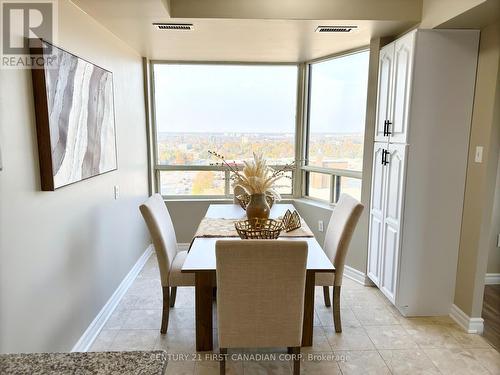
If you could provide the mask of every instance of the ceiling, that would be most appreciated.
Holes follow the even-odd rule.
[[[293,62],[305,61],[368,45],[372,37],[396,35],[414,26],[421,20],[421,0],[237,0],[71,0],[79,7],[94,18],[140,54],[154,60]],[[357,25],[357,31],[347,34],[323,34],[313,32],[318,25]],[[177,22],[194,24],[194,31],[158,30],[152,26],[152,22]]]

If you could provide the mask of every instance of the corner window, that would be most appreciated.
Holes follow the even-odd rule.
[[[170,197],[194,196],[201,197],[229,197],[231,193],[227,172],[211,163],[217,162],[208,154],[209,150],[223,154],[226,159],[241,164],[243,160],[250,159],[253,152],[262,152],[272,166],[281,166],[295,160],[295,139],[298,67],[293,65],[194,64],[153,63],[152,67],[153,73],[155,141],[155,172],[157,189],[163,196]],[[292,185],[288,179],[283,179],[279,191],[285,195],[292,195]]]
[[[361,176],[363,160],[363,150],[368,74],[369,52],[364,51],[334,58],[321,62],[309,64],[309,100],[306,151],[305,182],[304,196],[335,203],[340,194],[344,192],[360,200],[361,192]]]

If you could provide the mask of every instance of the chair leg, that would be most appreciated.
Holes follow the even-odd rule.
[[[293,360],[293,375],[300,375],[300,361],[301,363],[300,356],[300,346],[298,347],[292,347],[291,350],[291,354],[293,354],[294,355]]]
[[[163,297],[163,305],[162,316],[161,331],[160,329],[161,334],[166,334],[168,328],[169,312],[169,288],[168,286],[166,287],[162,287]]]
[[[329,292],[329,286],[323,286],[324,302],[326,307],[331,307],[331,304]]]
[[[170,298],[170,307],[174,307],[176,298],[177,288],[178,287],[171,287],[170,290],[171,291]]]
[[[335,330],[338,333],[342,332],[340,306],[340,298],[341,286],[334,286],[333,291],[333,315]]]
[[[220,348],[221,359],[220,362],[220,375],[225,375],[226,361],[227,348]]]

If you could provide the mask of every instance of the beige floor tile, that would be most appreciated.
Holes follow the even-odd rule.
[[[449,329],[453,336],[463,348],[478,348],[489,349],[493,347],[489,344],[484,337],[478,334],[470,334],[466,332],[461,328],[453,328],[455,327]]]
[[[243,363],[244,375],[288,375],[292,374],[292,369],[290,361],[244,361]]]
[[[398,319],[401,325],[408,326],[430,325],[431,324],[440,325],[450,327],[458,327],[456,323],[448,316],[435,316],[429,317],[431,316],[423,317],[405,317],[399,314]]]
[[[169,330],[172,329],[172,331],[187,330],[195,330],[195,317],[193,308],[179,308],[175,307],[170,309],[169,314]]]
[[[391,371],[395,375],[438,375],[439,372],[430,359],[422,350],[407,349],[405,350],[379,350],[380,354]]]
[[[122,351],[145,350],[152,350],[154,347],[158,337],[159,333],[157,330],[119,330],[111,346],[111,351]]]
[[[474,356],[470,351],[460,348],[449,349],[445,348],[439,349],[425,349],[425,352],[439,371],[445,375],[472,375],[489,374],[489,373]]]
[[[118,330],[101,330],[101,331],[93,343],[89,351],[109,351],[112,345],[113,341],[116,336],[118,332]]]
[[[334,327],[333,316],[333,308],[327,308],[323,307],[321,308],[316,308],[316,313],[323,327]],[[341,321],[343,326],[350,326],[357,327],[361,326],[360,322],[359,322],[350,308],[341,308]]]
[[[458,348],[461,346],[452,334],[451,335],[450,329],[446,326],[432,324],[430,325],[421,325],[408,327],[404,327],[408,333],[420,348]]]
[[[363,327],[344,327],[342,333],[336,333],[334,329],[330,327],[325,327],[324,330],[329,343],[333,351],[342,350],[366,350],[375,349],[370,339],[365,331]]]
[[[191,360],[183,361],[179,361],[169,360],[166,370],[165,375],[193,375],[195,370],[195,362]]]
[[[108,330],[110,329],[117,330],[121,329],[125,321],[127,320],[131,310],[127,310],[121,309],[119,310],[115,310],[107,321],[103,328],[104,329]]]
[[[195,302],[195,294],[194,287],[178,287],[177,290],[177,295],[175,304],[175,308],[191,308],[194,312]]]
[[[193,330],[176,331],[174,332],[169,329],[166,335],[160,335],[155,345],[155,349],[165,350],[170,353],[195,353],[195,331]]]
[[[121,329],[155,329],[159,331],[161,324],[161,310],[155,309],[157,310],[131,310],[127,318],[123,324]]]
[[[126,294],[122,299],[115,310],[126,310],[133,309],[138,300],[139,296],[136,295]]]
[[[301,365],[301,374],[308,375],[340,375],[341,373],[340,368],[332,352],[327,353],[315,353],[316,358],[308,358],[307,353],[303,358]]]
[[[479,363],[493,374],[500,374],[500,353],[494,349],[468,349],[468,351],[472,353],[474,357]]]
[[[159,279],[140,278],[142,279],[136,279],[135,281],[129,289],[127,293],[131,295],[143,295],[141,296],[153,294],[160,295],[162,294],[162,289],[161,284]]]
[[[132,308],[130,309],[162,309],[163,303],[163,299],[161,295],[157,294],[148,294],[144,295],[131,295],[135,297],[135,302]]]
[[[369,337],[377,349],[414,349],[418,347],[414,340],[410,336],[402,326],[396,325],[390,325],[388,326],[367,326],[365,329]]]
[[[217,361],[200,361],[195,363],[195,370],[194,375],[220,375],[220,363]],[[228,360],[226,363],[226,375],[243,375],[244,371],[243,367],[243,363],[240,361],[235,361]]]
[[[390,371],[386,364],[377,351],[350,351],[346,352],[335,352],[338,354],[343,354],[346,360],[338,362],[343,375],[381,375],[390,374]]]
[[[313,334],[313,346],[309,347],[304,347],[300,350],[304,353],[319,352],[331,352],[332,350],[328,340],[324,331],[322,327],[314,327]]]
[[[398,320],[387,307],[383,306],[374,306],[372,307],[352,307],[352,311],[358,320],[363,326],[376,325],[392,325],[399,324]]]

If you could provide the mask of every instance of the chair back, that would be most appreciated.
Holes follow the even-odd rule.
[[[220,348],[287,347],[296,347],[301,345],[307,256],[308,249],[306,241],[257,240],[218,240],[216,244],[218,334]]]
[[[346,194],[342,194],[339,199],[332,213],[325,237],[324,248],[325,252],[335,267],[335,273],[334,286],[341,286],[346,256],[352,236],[361,215],[363,211],[364,207],[361,203],[352,197]]]
[[[159,266],[162,286],[168,286],[169,275],[171,264],[177,253],[177,243],[173,224],[167,208],[160,194],[155,194],[149,198],[140,206],[140,210],[148,228],[155,250]]]

